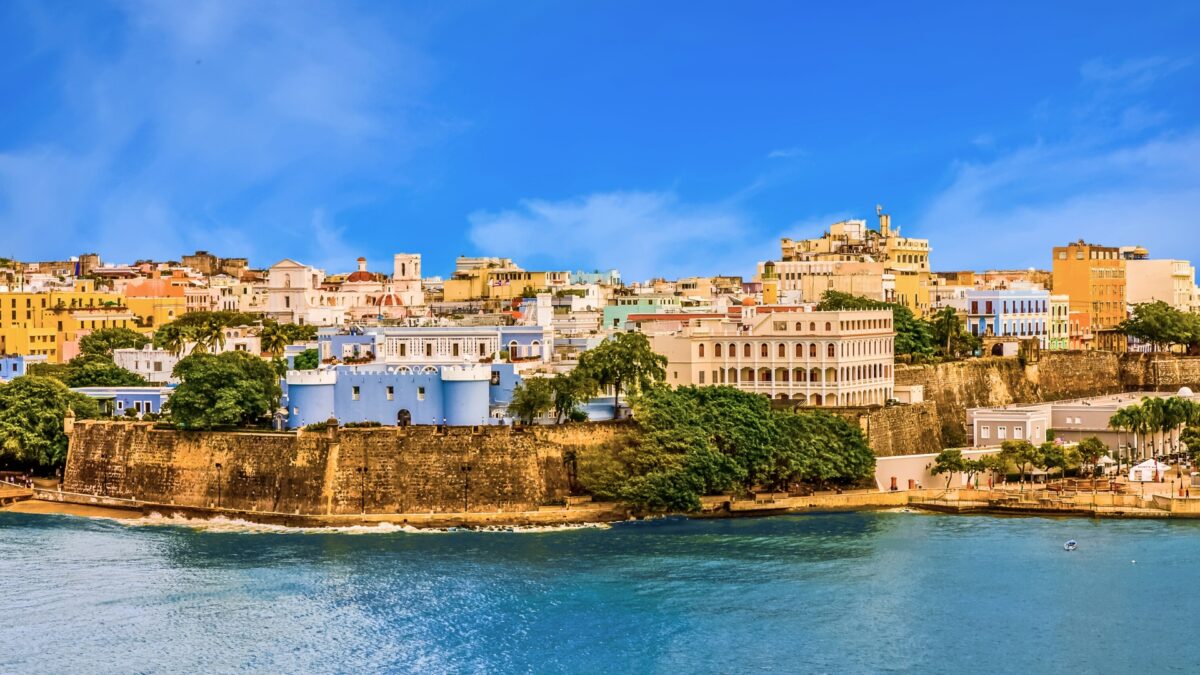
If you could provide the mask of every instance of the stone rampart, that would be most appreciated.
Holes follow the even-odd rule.
[[[82,421],[74,426],[64,478],[64,491],[191,507],[318,515],[366,513],[401,513],[526,510],[562,500],[569,492],[569,452],[602,443],[620,443],[632,430],[626,423],[570,425],[515,430],[507,427],[450,427],[440,431],[435,427],[336,429],[316,432],[268,433],[230,432],[187,432],[157,429],[150,423]]]

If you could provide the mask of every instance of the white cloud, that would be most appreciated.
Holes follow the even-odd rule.
[[[420,102],[431,66],[418,51],[390,36],[379,23],[329,4],[205,2],[125,2],[118,6],[125,20],[113,22],[114,35],[104,40],[84,39],[86,21],[73,17],[30,16],[31,29],[46,31],[41,41],[61,65],[52,78],[60,87],[62,125],[41,145],[13,146],[0,156],[0,230],[7,232],[8,253],[24,257],[67,255],[77,248],[102,248],[107,257],[176,256],[192,246],[214,248],[221,241],[239,244],[238,254],[267,257],[280,255],[321,257],[327,250],[329,231],[318,237],[291,235],[308,227],[315,212],[335,212],[386,176],[392,177],[424,135],[410,112]],[[354,197],[339,188],[355,185]],[[50,230],[60,234],[52,241],[43,235]]]
[[[673,192],[646,192],[631,191],[598,193],[559,201],[526,199],[515,209],[496,212],[478,211],[469,215],[471,241],[482,253],[532,259],[562,268],[597,268],[618,267],[627,281],[644,280],[654,276],[674,277],[692,275],[730,274],[751,276],[758,261],[778,256],[778,235],[757,229],[749,217],[733,206],[683,203]]]
[[[1099,147],[1072,143],[1030,145],[986,163],[959,163],[954,169],[951,184],[934,198],[917,222],[923,235],[933,238],[935,268],[1050,266],[1050,247],[1081,238],[1106,245],[1142,245],[1149,248],[1152,256],[1200,259],[1200,240],[1197,236],[1196,214],[1200,212],[1200,132],[1174,136],[1167,135],[1120,147]]]
[[[807,153],[802,147],[788,147],[775,149],[768,153],[767,157],[770,159],[787,159],[803,157],[807,155]]]

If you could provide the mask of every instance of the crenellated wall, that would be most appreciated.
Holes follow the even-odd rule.
[[[64,491],[202,508],[216,506],[229,509],[307,514],[394,513],[530,510],[568,495],[568,452],[593,444],[618,442],[633,430],[629,424],[609,423],[547,427],[517,430],[506,427],[450,427],[441,433],[434,427],[340,429],[297,433],[189,432],[156,429],[149,423],[81,421],[75,424],[64,477]]]

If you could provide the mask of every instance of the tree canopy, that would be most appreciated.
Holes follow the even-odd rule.
[[[1168,349],[1173,346],[1184,346],[1191,353],[1200,352],[1200,315],[1180,311],[1162,301],[1135,305],[1131,316],[1119,325],[1119,329],[1127,336],[1151,345],[1157,350]]]
[[[142,376],[119,366],[115,364],[111,357],[95,354],[84,354],[73,359],[68,363],[63,380],[69,387],[122,386],[147,386],[147,382]]]
[[[82,355],[100,356],[112,359],[114,349],[140,349],[150,343],[150,339],[142,334],[127,328],[100,328],[80,339],[80,351]]]
[[[637,444],[612,448],[591,448],[579,454],[579,483],[598,496],[624,500],[649,511],[693,511],[700,507],[700,496],[755,488],[784,489],[796,483],[836,484],[857,482],[872,475],[875,459],[857,426],[824,411],[773,411],[767,398],[724,386],[669,388],[657,385],[634,399],[635,418],[641,431]]]
[[[216,427],[253,425],[266,419],[276,409],[281,393],[278,376],[270,363],[256,356],[237,351],[218,354],[193,354],[179,361],[172,373],[181,380],[166,405],[171,420],[177,427],[185,429],[208,429]]]
[[[89,397],[71,391],[61,382],[53,378],[33,376],[23,376],[0,386],[0,456],[16,464],[48,470],[61,466],[65,460],[68,442],[63,427],[66,410],[71,409],[77,418],[95,418],[101,415],[97,402]]]
[[[817,306],[817,310],[822,311],[880,309],[891,309],[893,313],[893,326],[895,333],[894,350],[897,355],[924,356],[932,355],[934,351],[933,331],[930,323],[916,317],[910,309],[904,305],[879,301],[864,297],[832,290],[826,290]]]
[[[306,349],[295,356],[293,360],[293,365],[295,370],[307,370],[316,369],[319,365],[320,361],[319,357],[319,353],[317,349]]]
[[[654,352],[645,334],[634,332],[618,334],[607,339],[598,346],[585,352],[580,356],[577,368],[582,377],[595,383],[600,387],[612,386],[614,390],[614,412],[618,409],[622,390],[632,394],[648,390],[657,383],[665,379],[667,358]]]
[[[527,424],[532,423],[535,418],[548,412],[554,407],[554,392],[550,379],[538,377],[532,377],[525,380],[514,388],[512,400],[507,409]]]

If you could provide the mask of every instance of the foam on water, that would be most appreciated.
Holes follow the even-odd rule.
[[[119,523],[132,527],[161,526],[184,527],[199,531],[225,533],[270,534],[346,534],[350,535],[385,534],[431,534],[461,532],[492,533],[534,533],[555,532],[586,529],[606,529],[610,527],[607,523],[592,523],[530,526],[500,526],[425,528],[387,522],[339,526],[303,527],[261,523],[241,519],[218,516],[210,518],[192,518],[177,514],[167,516],[154,512],[146,516],[134,519],[114,519]]]

